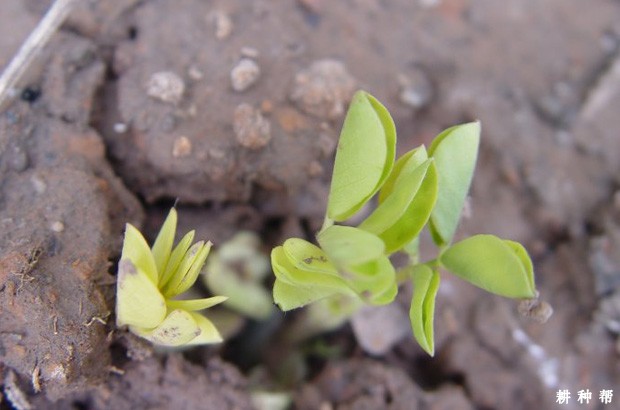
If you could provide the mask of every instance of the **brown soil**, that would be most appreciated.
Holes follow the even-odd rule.
[[[607,0],[550,0],[543,2],[476,0],[351,0],[335,2],[308,0],[283,2],[228,0],[85,1],[56,34],[20,84],[20,94],[0,116],[0,408],[117,409],[251,409],[251,391],[289,389],[295,408],[348,409],[509,409],[554,408],[557,389],[570,389],[571,403],[560,408],[612,408],[597,401],[599,390],[620,386],[620,139],[617,135],[620,100],[620,4]],[[296,316],[276,316],[264,324],[248,323],[241,334],[220,346],[173,353],[158,351],[114,326],[114,275],[125,221],[137,224],[151,240],[168,207],[177,199],[182,232],[196,228],[198,236],[221,244],[242,228],[262,233],[266,251],[286,237],[314,232],[322,222],[334,149],[348,100],[357,88],[365,88],[386,104],[397,123],[400,153],[428,141],[445,126],[476,118],[482,121],[483,139],[468,212],[459,234],[492,233],[524,242],[534,258],[539,290],[556,311],[544,326],[518,317],[516,303],[486,294],[446,274],[436,306],[436,358],[427,358],[409,335],[381,356],[369,358],[355,342],[350,326],[314,341],[324,347],[304,356],[280,347],[277,336],[282,325]],[[49,5],[45,0],[3,0],[0,4],[0,67],[4,67]],[[581,388],[593,391],[593,405],[579,407],[575,398]]]

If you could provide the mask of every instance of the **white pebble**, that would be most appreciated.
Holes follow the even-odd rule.
[[[254,60],[246,58],[242,58],[239,62],[232,70],[230,74],[232,89],[239,92],[244,91],[256,83],[260,75],[260,68]]]
[[[147,87],[147,92],[149,96],[168,103],[177,104],[181,101],[185,87],[183,80],[175,73],[168,71],[164,71],[153,74],[149,80]]]

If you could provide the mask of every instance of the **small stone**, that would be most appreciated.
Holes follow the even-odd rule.
[[[63,229],[65,228],[63,222],[59,221],[55,221],[50,225],[50,229],[55,232],[59,233],[65,230]]]
[[[29,165],[29,161],[27,153],[21,147],[17,147],[13,150],[13,154],[10,159],[11,167],[14,171],[21,172],[27,169]]]
[[[244,57],[251,58],[257,58],[259,55],[259,51],[256,49],[252,47],[242,47],[241,51],[241,55]]]
[[[149,96],[171,104],[178,104],[181,100],[185,89],[185,85],[182,79],[175,73],[168,71],[164,71],[153,74],[149,80],[147,87],[147,92]]]
[[[269,121],[263,117],[260,111],[248,104],[241,104],[235,109],[234,116],[233,126],[237,142],[242,146],[251,149],[259,149],[267,145],[271,138],[270,130],[271,126]]]
[[[45,192],[47,187],[46,183],[39,177],[39,176],[35,175],[31,177],[31,182],[36,193],[41,194]]]
[[[240,92],[244,91],[256,83],[260,75],[260,68],[254,60],[246,58],[242,58],[232,70],[230,74],[232,88],[236,91]]]
[[[118,122],[113,125],[114,132],[121,134],[127,132],[128,128],[127,124],[125,123]]]
[[[188,75],[192,80],[197,81],[201,80],[204,76],[203,72],[197,67],[195,66],[191,66],[188,70]]]
[[[400,78],[401,88],[399,98],[402,103],[411,107],[417,110],[428,106],[434,95],[434,91],[433,86],[427,75],[422,70],[418,69],[407,77],[403,76]]]
[[[222,40],[227,38],[231,35],[233,28],[233,24],[231,19],[229,15],[223,11],[217,10],[210,14],[210,18],[209,19],[215,23],[215,36],[218,40]]]
[[[316,177],[322,175],[324,171],[323,166],[317,161],[311,161],[308,166],[308,175],[311,177]]]
[[[260,106],[261,108],[262,113],[266,114],[270,114],[273,110],[274,106],[272,101],[267,99],[266,99],[262,101]]]
[[[173,157],[178,158],[187,156],[191,154],[192,148],[192,144],[190,139],[185,136],[181,136],[174,141],[172,153]]]
[[[356,82],[346,69],[343,63],[336,60],[326,59],[314,62],[311,66],[297,73],[295,77],[293,88],[290,94],[290,99],[304,112],[317,117],[327,119],[336,119],[343,115],[347,104],[351,99],[356,88]]]

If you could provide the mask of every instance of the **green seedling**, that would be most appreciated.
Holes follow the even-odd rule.
[[[249,232],[239,232],[232,239],[225,243],[209,257],[203,277],[203,281],[210,291],[215,294],[226,294],[228,298],[223,305],[247,317],[257,320],[265,320],[272,314],[274,306],[270,294],[263,285],[263,281],[269,273],[269,259],[260,249],[261,243],[260,239],[256,234]]]
[[[173,207],[167,217],[151,249],[141,233],[132,224],[127,224],[117,278],[116,316],[117,326],[128,326],[131,332],[158,345],[173,347],[187,345],[197,345],[221,342],[222,338],[210,320],[197,312],[223,302],[228,298],[221,296],[189,300],[176,299],[178,296],[190,288],[195,282],[210,251],[211,243],[201,241],[191,245],[194,237],[194,231],[187,233],[173,249],[173,245],[177,223],[177,213]]]
[[[527,299],[536,297],[532,263],[525,249],[520,244],[490,235],[477,235],[453,244],[453,239],[471,183],[477,158],[480,135],[480,123],[474,122],[455,126],[444,131],[435,138],[428,149],[422,145],[406,153],[395,161],[396,135],[394,123],[387,109],[367,92],[359,91],[354,95],[343,125],[337,150],[324,225],[316,235],[317,245],[300,238],[290,238],[272,251],[271,260],[276,279],[273,290],[274,301],[284,311],[314,303],[318,306],[347,306],[349,317],[354,303],[342,303],[343,298],[355,299],[369,305],[385,305],[393,302],[398,292],[398,285],[406,281],[413,282],[414,289],[410,311],[410,320],[414,336],[422,348],[432,356],[434,352],[433,327],[435,300],[440,281],[439,270],[444,269],[489,292],[511,298]],[[420,234],[426,226],[438,250],[437,258],[424,262],[419,261],[418,247]],[[341,225],[361,210],[376,195],[377,207],[357,226]],[[389,257],[398,252],[408,254],[408,263],[397,271]],[[336,311],[333,316],[343,318]],[[322,308],[323,316],[329,310]]]

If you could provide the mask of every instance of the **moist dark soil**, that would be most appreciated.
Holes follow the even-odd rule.
[[[617,396],[607,406],[598,401],[598,391],[620,386],[620,119],[620,3],[610,0],[550,0],[543,2],[476,0],[303,0],[282,2],[229,0],[120,0],[83,2],[59,30],[21,80],[16,96],[0,113],[0,409],[268,409],[253,392],[288,392],[292,409],[482,409],[613,408],[620,402]],[[300,349],[283,346],[280,335],[299,316],[276,314],[262,323],[237,318],[224,344],[173,352],[160,350],[114,326],[115,275],[125,222],[141,227],[151,241],[170,206],[177,203],[181,233],[196,228],[197,236],[221,244],[243,229],[259,233],[265,253],[289,236],[310,236],[322,223],[335,147],[348,101],[359,87],[371,92],[388,107],[397,125],[399,154],[430,140],[444,127],[479,118],[483,129],[481,150],[470,199],[458,234],[492,233],[524,243],[533,257],[540,296],[554,307],[554,315],[543,325],[519,316],[516,302],[489,295],[446,274],[437,298],[435,358],[427,357],[406,331],[379,354],[369,354],[354,340],[355,323],[309,341]],[[3,0],[0,4],[0,66],[4,68],[51,3],[44,0]],[[573,397],[565,406],[555,402],[558,389],[568,389]],[[576,403],[578,390],[592,390],[590,405]],[[411,289],[403,289],[404,311]],[[235,315],[221,311],[222,321]]]

